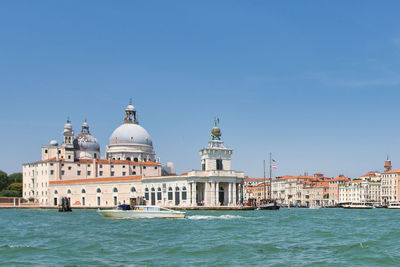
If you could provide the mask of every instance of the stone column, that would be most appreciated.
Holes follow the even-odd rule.
[[[219,206],[220,205],[219,200],[219,182],[215,182],[216,189],[215,192],[216,195],[215,200],[215,206]]]
[[[192,184],[192,206],[197,206],[196,197],[196,184],[194,181]]]
[[[208,182],[205,182],[204,185],[204,194],[203,205],[206,206],[207,206],[208,202],[207,197],[208,199],[208,189],[209,191],[208,186]]]
[[[216,195],[215,190],[215,182],[211,182],[210,188],[211,186],[210,195],[210,206],[215,206],[216,203],[215,198]]]
[[[232,183],[229,183],[228,186],[228,206],[231,205],[232,201]]]
[[[189,205],[190,207],[192,200],[192,183],[188,183],[187,192],[187,202],[186,200],[187,205]]]
[[[237,184],[235,183],[233,183],[233,205],[236,206],[237,202]]]

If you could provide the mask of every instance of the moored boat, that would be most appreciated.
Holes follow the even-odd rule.
[[[390,209],[400,209],[400,203],[398,202],[392,202],[388,204],[387,208]]]
[[[260,205],[259,205],[257,209],[260,210],[278,210],[280,209],[280,205],[275,202],[277,201],[273,201],[271,202],[267,202],[263,203]]]
[[[354,202],[347,204],[343,205],[343,208],[346,209],[371,209],[376,208],[372,205],[374,204],[368,203],[359,203]]]
[[[104,217],[113,218],[184,218],[186,213],[184,212],[172,210],[156,206],[135,206],[131,210],[129,205],[121,205],[114,209],[105,209],[107,210],[98,209],[97,212]]]

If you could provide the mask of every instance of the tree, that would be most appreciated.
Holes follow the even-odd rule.
[[[11,190],[2,190],[0,193],[0,197],[21,197],[21,196],[20,192]]]
[[[7,191],[8,190],[14,191],[19,193],[19,196],[22,196],[22,183],[18,182],[16,183],[12,183],[7,187]]]
[[[8,179],[7,173],[4,172],[0,170],[0,191],[6,188],[8,185],[9,184]]]
[[[11,183],[13,183],[17,182],[22,183],[22,173],[15,173],[11,174],[7,177],[10,178],[7,180]]]

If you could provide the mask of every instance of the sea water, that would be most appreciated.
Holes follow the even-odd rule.
[[[377,209],[364,210],[322,209],[317,210],[303,209],[283,209],[276,211],[188,211],[186,219],[117,219],[103,218],[94,210],[75,210],[69,213],[60,213],[55,210],[0,210],[0,265],[7,266],[193,266],[323,266],[400,266],[400,210]]]

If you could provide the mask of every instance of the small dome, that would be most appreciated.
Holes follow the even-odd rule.
[[[100,146],[96,138],[91,135],[88,133],[81,132],[76,138],[79,151],[80,150],[100,151]]]
[[[115,129],[110,138],[110,144],[121,144],[128,143],[137,144],[148,145],[152,146],[152,141],[150,136],[146,130],[144,128],[137,124],[127,124],[125,123],[120,126],[116,129]]]
[[[131,104],[130,104],[126,107],[126,111],[135,111],[135,109],[133,105]]]
[[[58,146],[58,142],[55,140],[51,140],[49,144],[51,146]]]

